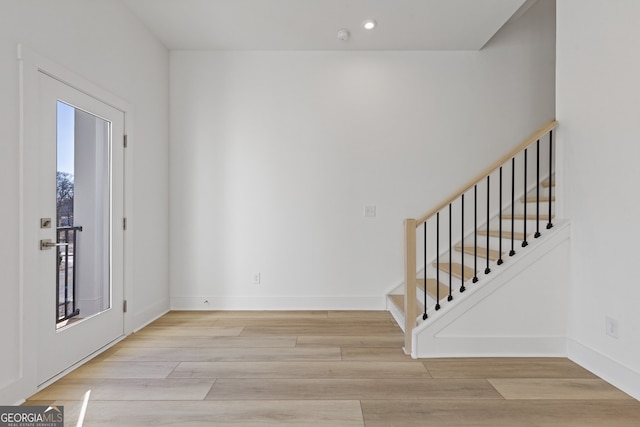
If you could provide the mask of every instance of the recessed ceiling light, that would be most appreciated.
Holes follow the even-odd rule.
[[[375,20],[371,19],[367,19],[362,23],[363,27],[367,30],[371,30],[375,28],[377,24]]]

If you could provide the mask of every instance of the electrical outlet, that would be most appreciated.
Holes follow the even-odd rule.
[[[607,316],[606,319],[606,334],[614,338],[618,338],[619,328],[618,322],[617,320]]]
[[[260,272],[254,272],[252,275],[252,284],[260,284],[261,282],[261,276]]]
[[[364,206],[364,216],[367,217],[375,217],[376,215],[376,206],[372,205],[368,205],[370,206]]]

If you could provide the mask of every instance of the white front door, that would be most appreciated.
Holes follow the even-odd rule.
[[[40,223],[32,225],[39,228],[39,250],[37,262],[38,284],[38,384],[43,383],[122,336],[124,332],[123,295],[123,211],[124,113],[39,71],[38,196]]]

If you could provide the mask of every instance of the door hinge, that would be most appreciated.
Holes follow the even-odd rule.
[[[125,218],[127,217],[123,218],[123,230],[127,230],[127,218]]]
[[[126,313],[127,311],[127,300],[123,300],[123,312]]]
[[[128,138],[127,134],[124,134],[123,140],[123,144],[124,148],[127,148],[128,146]]]

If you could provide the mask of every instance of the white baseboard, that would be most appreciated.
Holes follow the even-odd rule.
[[[568,358],[636,399],[640,401],[640,373],[622,365],[614,360],[603,354],[572,339],[567,339],[567,352]]]
[[[171,297],[171,310],[382,310],[386,310],[385,295],[380,296],[358,297],[220,297],[212,296],[190,297]]]
[[[420,358],[449,358],[472,357],[566,357],[566,339],[562,337],[486,337],[470,336],[468,337],[441,337],[433,341],[432,350],[427,354],[420,354]],[[412,357],[419,357],[413,353]]]
[[[125,316],[125,335],[127,335],[138,331],[149,324],[165,314],[170,310],[169,305],[169,301],[165,300],[158,301],[160,302],[155,303],[141,311],[135,312],[129,316]]]

